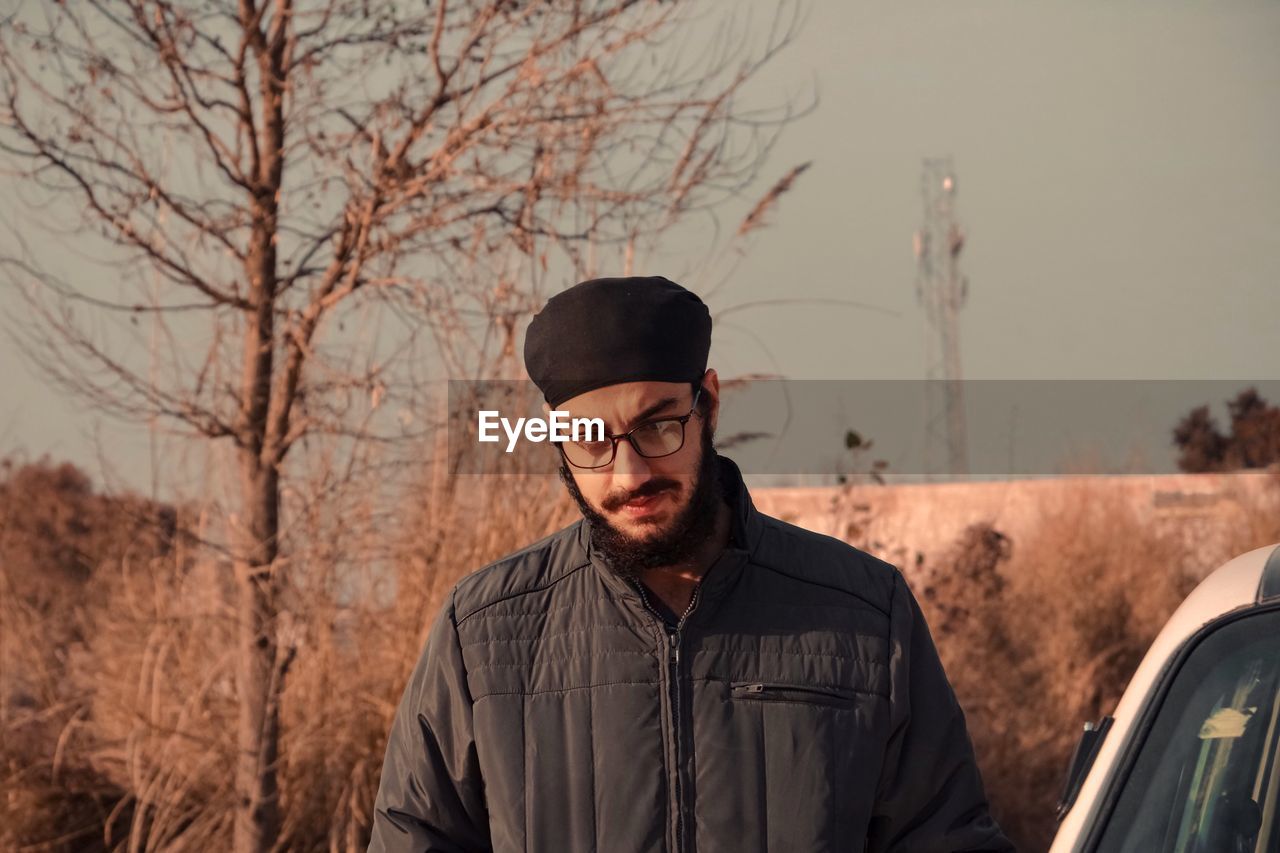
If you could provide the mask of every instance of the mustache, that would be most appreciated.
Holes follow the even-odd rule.
[[[681,485],[676,481],[668,478],[656,478],[645,482],[635,490],[618,494],[612,494],[602,500],[601,507],[608,511],[614,511],[631,501],[649,497],[670,489],[678,491]]]

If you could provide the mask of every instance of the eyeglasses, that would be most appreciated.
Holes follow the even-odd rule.
[[[586,469],[602,468],[611,464],[615,457],[618,441],[626,439],[639,456],[646,458],[660,458],[674,454],[684,446],[685,426],[696,410],[701,387],[693,397],[693,404],[689,412],[682,416],[648,421],[623,434],[606,435],[600,440],[561,441],[558,445],[566,460],[575,467]]]

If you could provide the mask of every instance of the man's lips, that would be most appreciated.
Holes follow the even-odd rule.
[[[665,490],[655,494],[633,499],[625,503],[621,507],[622,512],[633,517],[651,514],[668,494]]]

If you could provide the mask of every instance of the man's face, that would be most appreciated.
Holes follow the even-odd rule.
[[[712,534],[719,492],[718,472],[711,440],[718,411],[718,380],[713,369],[703,377],[699,408],[685,425],[684,444],[678,452],[658,458],[642,457],[628,441],[620,440],[612,463],[600,469],[580,469],[562,461],[561,477],[593,529],[593,540],[604,552],[615,569],[625,574],[679,562]],[[694,391],[689,383],[631,382],[601,388],[575,397],[557,407],[575,417],[602,418],[608,434],[621,434],[650,421],[687,415],[693,404]]]

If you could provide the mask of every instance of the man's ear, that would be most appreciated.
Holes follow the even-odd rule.
[[[719,401],[719,386],[718,375],[715,370],[708,368],[701,381],[704,389],[703,393],[710,401],[707,417],[713,435],[718,423]]]
[[[544,400],[542,404],[542,410],[544,414],[544,419],[549,416],[549,414],[552,410],[550,404]]]

